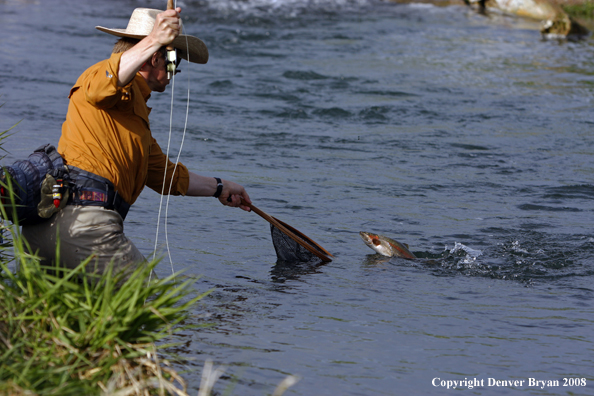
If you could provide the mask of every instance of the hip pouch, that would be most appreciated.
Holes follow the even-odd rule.
[[[11,165],[3,167],[0,171],[0,210],[3,218],[19,225],[31,225],[40,223],[46,220],[66,204],[68,197],[67,189],[69,185],[68,172],[61,157],[54,146],[49,143],[38,148],[25,160],[18,160]]]

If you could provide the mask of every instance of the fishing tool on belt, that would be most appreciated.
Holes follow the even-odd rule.
[[[298,230],[274,217],[269,215],[252,204],[243,201],[242,203],[250,208],[257,214],[270,223],[271,232],[273,244],[279,261],[292,262],[311,262],[318,259],[324,262],[330,262],[333,255],[326,250],[310,238]]]
[[[62,194],[64,187],[63,179],[59,178],[58,178],[52,188],[52,193],[53,203],[55,207],[55,208],[59,208],[60,204],[62,200]]]
[[[37,208],[38,215],[42,218],[49,218],[55,213],[64,208],[68,202],[71,185],[69,174],[67,168],[56,168],[47,172],[41,184],[41,198]]]

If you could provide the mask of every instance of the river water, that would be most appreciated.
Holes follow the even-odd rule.
[[[593,231],[594,115],[594,49],[592,38],[576,42],[541,40],[537,24],[509,17],[479,15],[463,7],[348,0],[189,0],[182,3],[186,33],[201,37],[209,47],[211,58],[206,66],[183,63],[173,88],[173,123],[170,154],[175,157],[182,142],[186,109],[190,112],[180,160],[192,170],[245,184],[255,205],[304,232],[335,255],[333,262],[324,265],[277,263],[268,224],[255,214],[223,207],[216,200],[173,197],[160,216],[159,252],[169,249],[158,269],[160,277],[185,268],[183,277],[194,277],[197,292],[213,290],[192,312],[191,323],[210,326],[183,332],[172,340],[183,342],[175,351],[190,362],[177,364],[195,395],[205,359],[228,368],[215,387],[216,394],[267,395],[289,373],[302,378],[286,395],[449,395],[448,381],[467,381],[456,389],[471,394],[594,395],[593,323],[594,239]],[[24,1],[0,0],[0,130],[21,121],[3,147],[10,151],[5,163],[25,156],[42,143],[58,143],[70,86],[87,67],[109,55],[114,38],[94,29],[96,25],[124,28],[134,7],[164,8],[165,1]],[[148,257],[155,243],[160,196],[147,188],[129,213],[125,231]],[[410,261],[380,257],[362,243],[358,231],[376,232],[409,244],[412,251],[427,260]],[[150,99],[152,128],[163,149],[167,148],[172,88]]]

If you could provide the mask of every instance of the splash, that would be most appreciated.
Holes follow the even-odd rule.
[[[459,268],[463,266],[467,266],[476,263],[478,257],[482,255],[482,250],[473,249],[461,243],[456,242],[453,248],[449,250],[449,253],[453,255],[459,256],[462,254],[463,257],[457,262]]]
[[[520,242],[516,240],[517,241],[512,242],[511,249],[514,252],[519,253],[523,253],[528,254],[529,252],[525,249],[520,247]]]

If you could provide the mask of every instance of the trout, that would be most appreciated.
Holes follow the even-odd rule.
[[[378,253],[384,256],[392,257],[396,256],[408,259],[413,259],[418,258],[413,253],[408,250],[408,245],[398,242],[387,237],[375,234],[360,231],[360,235],[366,245]]]

